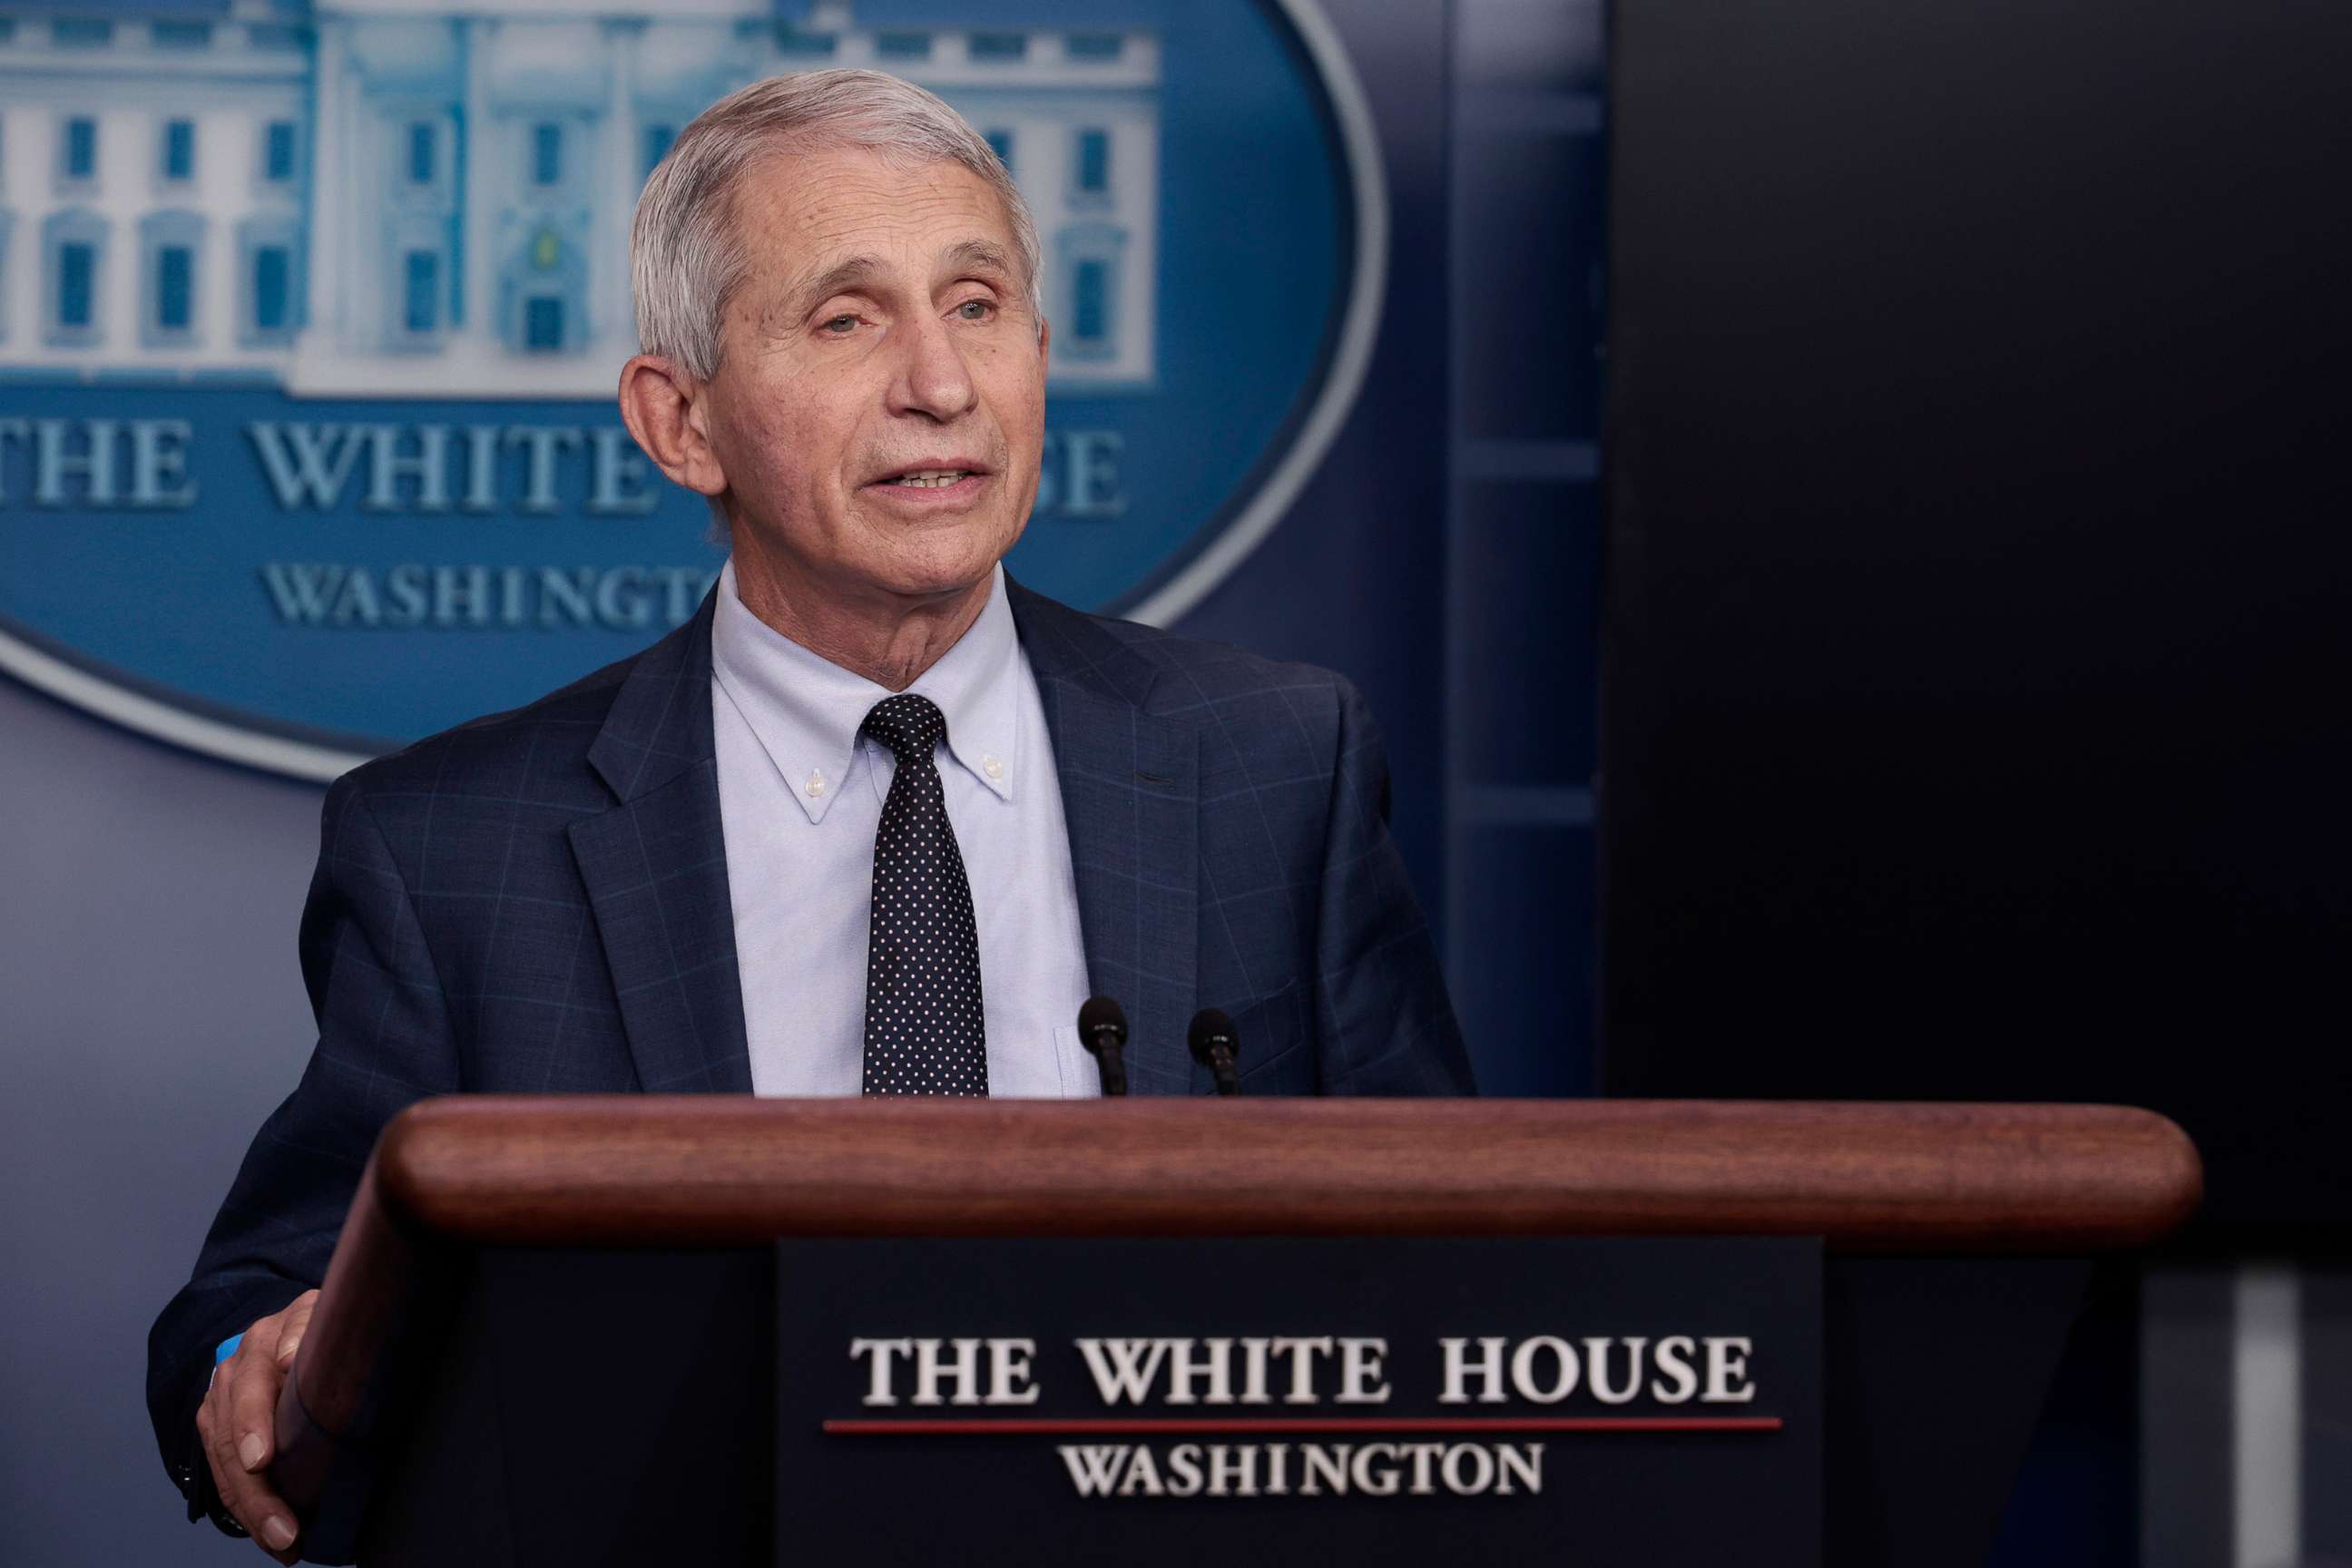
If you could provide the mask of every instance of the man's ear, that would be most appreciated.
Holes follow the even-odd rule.
[[[1050,372],[1050,321],[1041,315],[1038,320],[1038,352],[1041,363],[1041,369]]]
[[[641,353],[629,361],[621,373],[618,399],[624,420],[637,444],[669,479],[709,498],[722,492],[728,486],[722,467],[708,438],[707,412],[700,404],[707,392],[667,356]]]

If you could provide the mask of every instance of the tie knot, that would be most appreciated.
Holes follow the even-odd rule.
[[[944,740],[948,730],[944,714],[931,700],[914,693],[899,693],[877,703],[864,721],[860,730],[891,750],[901,765],[929,760],[937,745]]]

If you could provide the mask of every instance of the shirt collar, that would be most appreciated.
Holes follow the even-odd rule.
[[[767,626],[741,604],[731,558],[720,573],[712,630],[713,679],[746,721],[813,824],[822,821],[850,772],[865,716],[890,692],[879,684],[831,663]],[[987,602],[974,625],[908,689],[936,702],[947,719],[950,754],[998,798],[1011,802],[1023,760],[1017,752],[1018,682],[1023,663],[1002,565],[994,569]]]

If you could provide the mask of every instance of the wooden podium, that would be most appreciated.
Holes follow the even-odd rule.
[[[1823,1242],[1822,1421],[1825,1560],[1839,1564],[1980,1563],[2095,1255],[2150,1245],[2189,1216],[2202,1191],[2199,1157],[2179,1128],[2153,1113],[2110,1107],[1607,1101],[1130,1100],[1079,1102],[462,1097],[415,1105],[390,1124],[362,1182],[279,1412],[275,1481],[306,1521],[301,1550],[314,1561],[402,1563],[775,1562],[774,1388],[779,1360],[774,1244],[781,1237],[1820,1237]]]

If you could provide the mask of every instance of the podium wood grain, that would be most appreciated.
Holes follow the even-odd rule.
[[[908,1099],[796,1101],[701,1097],[526,1099],[479,1097],[429,1101],[406,1111],[386,1131],[377,1157],[377,1198],[415,1226],[472,1243],[728,1244],[788,1235],[1821,1234],[1840,1249],[2061,1251],[2130,1247],[2156,1239],[2189,1215],[2202,1190],[2198,1156],[2178,1127],[2151,1112],[2112,1107],[1659,1101],[1132,1100],[1062,1102]]]

